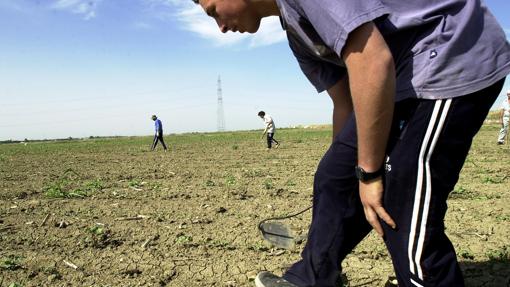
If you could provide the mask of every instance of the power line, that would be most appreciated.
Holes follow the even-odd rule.
[[[42,109],[38,110],[30,109],[29,111],[30,115],[40,115],[70,112],[79,112],[92,111],[113,109],[126,108],[133,108],[148,107],[156,105],[154,99],[141,98],[133,101],[123,101],[120,103],[113,103],[109,105],[104,105],[97,102],[92,102],[85,104],[76,104],[71,107],[67,107],[63,106],[59,107],[52,106],[47,108],[41,107]],[[164,106],[168,105],[173,106],[177,103],[174,98],[169,98],[164,100],[158,100],[157,103],[158,106]],[[9,111],[12,113],[1,112],[0,117],[9,117],[19,115],[16,108],[9,108],[4,110]],[[27,113],[26,104],[24,110],[23,108],[23,113]],[[179,97],[182,99],[189,99],[189,97]],[[215,105],[212,101],[209,105]],[[4,107],[0,107],[0,111],[2,111]],[[189,102],[184,102],[184,104],[189,104]]]
[[[43,122],[39,121],[28,123],[21,123],[0,125],[0,128],[8,128],[23,127],[40,126],[44,126],[59,125],[73,123],[86,122],[90,123],[92,121],[90,117],[84,118],[75,118],[67,119],[64,121],[60,120],[56,121],[49,121]],[[213,104],[205,104],[201,104],[184,106],[176,107],[163,108],[159,108],[159,111],[172,111],[184,109],[189,110],[196,108],[204,107],[209,106],[209,107]],[[93,120],[107,119],[112,118],[119,118],[126,117],[126,114],[114,114],[109,113],[101,115],[94,115]]]
[[[123,100],[130,97],[154,95],[166,98],[165,95],[172,94],[184,94],[188,93],[193,90],[202,89],[201,87],[194,85],[192,86],[175,88],[173,89],[167,89],[148,91],[142,91],[130,93],[126,93],[112,94],[108,92],[98,92],[94,94],[102,94],[102,96],[89,96],[73,98],[65,97],[67,98],[57,99],[53,98],[53,99],[41,101],[31,101],[12,103],[3,103],[1,107],[15,107],[20,106],[25,107],[28,105],[37,105],[62,103],[66,103],[101,100],[110,100],[114,99]],[[179,97],[173,97],[169,99],[173,100],[178,99],[184,99],[189,97],[187,96],[181,96]],[[6,98],[20,98],[13,95],[9,96],[6,96]]]

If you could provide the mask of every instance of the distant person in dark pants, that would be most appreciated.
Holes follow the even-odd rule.
[[[272,144],[274,141],[275,145],[275,149],[279,147],[279,142],[274,139],[274,134],[276,129],[275,126],[274,122],[271,116],[270,115],[266,115],[264,111],[260,111],[258,114],[259,117],[263,119],[265,124],[265,128],[262,137],[267,134],[267,148],[268,150],[272,148]]]
[[[151,150],[152,152],[156,148],[158,141],[160,141],[166,153],[167,149],[167,148],[164,142],[163,135],[163,128],[161,120],[158,119],[156,115],[152,115],[152,119],[155,123],[155,134]]]

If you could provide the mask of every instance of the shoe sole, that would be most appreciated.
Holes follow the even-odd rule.
[[[266,287],[260,280],[258,276],[256,276],[255,281],[255,286],[258,287]]]
[[[273,282],[267,282],[269,285],[263,283],[260,279],[260,274],[266,274],[269,272],[262,272],[258,274],[255,279],[255,286],[258,287],[271,287],[284,286],[291,287],[289,286],[295,287],[299,287],[287,281],[280,277],[274,276],[273,274],[269,274],[276,278],[273,279],[279,278],[277,279],[279,280],[270,280]]]

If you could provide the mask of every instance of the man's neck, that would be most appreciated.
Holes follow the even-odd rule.
[[[258,12],[261,17],[276,16],[280,16],[280,12],[277,5],[276,0],[253,0],[253,4],[255,5]]]

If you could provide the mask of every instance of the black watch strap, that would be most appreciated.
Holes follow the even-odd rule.
[[[355,169],[356,177],[362,182],[366,182],[374,179],[382,175],[384,170],[384,165],[382,165],[380,169],[374,172],[366,172],[362,167],[358,166],[355,167]]]

